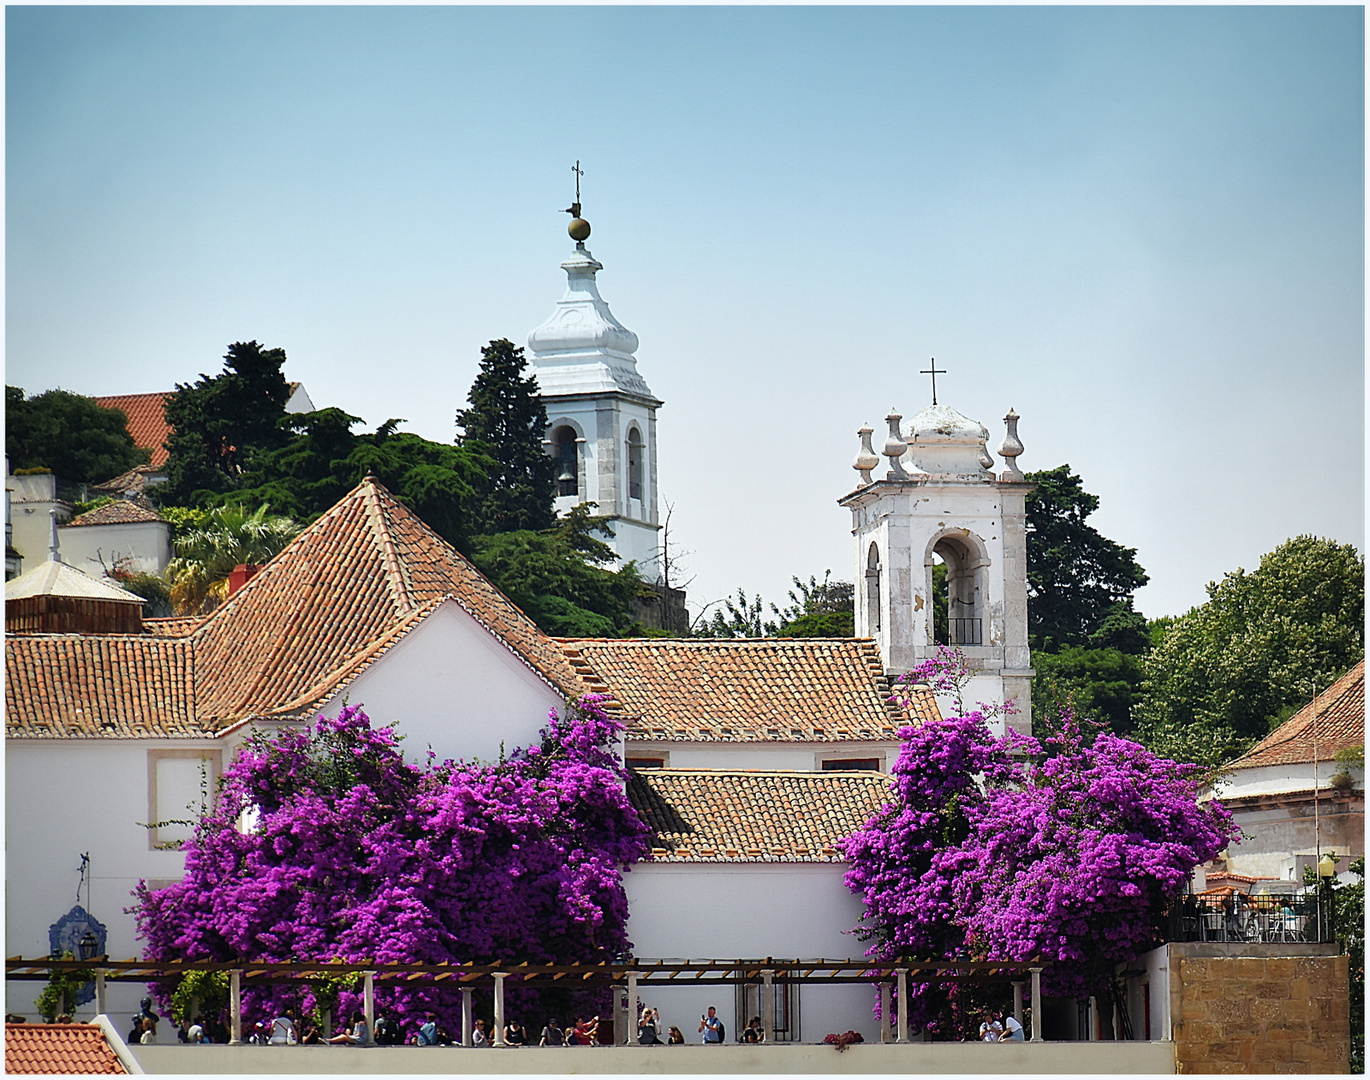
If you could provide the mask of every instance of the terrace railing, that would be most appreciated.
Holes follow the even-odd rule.
[[[1295,895],[1248,895],[1235,893],[1223,898],[1186,895],[1174,904],[1170,912],[1168,940],[1181,942],[1194,941],[1269,943],[1314,943],[1334,940],[1331,913],[1316,891]]]

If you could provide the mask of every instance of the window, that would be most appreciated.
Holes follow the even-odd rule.
[[[880,560],[878,545],[871,543],[868,553],[867,568],[865,573],[866,591],[867,624],[870,631],[879,632],[881,628]]]
[[[221,768],[220,751],[180,750],[148,751],[149,845],[152,849],[176,848],[193,834],[194,825],[211,807]]]
[[[629,498],[639,500],[643,499],[643,446],[641,436],[637,428],[633,427],[629,431],[627,439],[627,469]]]
[[[953,536],[944,536],[933,547],[934,641],[939,644],[978,646],[984,642],[981,606],[981,580],[984,562],[978,558],[971,544]],[[939,574],[937,563],[943,568]]]
[[[625,759],[625,767],[629,769],[665,768],[665,758],[656,757],[629,757]]]
[[[771,1016],[772,1042],[799,1042],[799,983],[783,983],[775,980],[772,984]],[[758,983],[738,984],[736,991],[735,1027],[729,1035],[728,1042],[736,1042],[752,1017],[762,1017],[761,1005],[765,984]]]
[[[880,771],[882,763],[880,758],[842,758],[840,759],[826,759],[821,762],[822,771]]]
[[[574,430],[568,426],[562,426],[555,429],[552,436],[554,457],[557,463],[557,480],[558,496],[577,496],[579,492],[579,459],[576,434]]]

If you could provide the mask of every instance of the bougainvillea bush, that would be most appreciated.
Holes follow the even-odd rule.
[[[373,728],[364,712],[351,707],[306,729],[257,736],[243,746],[225,776],[218,802],[186,846],[186,874],[180,883],[155,891],[140,883],[133,910],[148,959],[342,960],[349,962],[599,962],[626,951],[627,904],[620,871],[648,853],[647,830],[626,799],[622,770],[608,748],[619,727],[590,695],[552,720],[538,742],[494,763],[429,762],[421,767],[405,761],[392,728]],[[379,984],[376,1002],[404,1019],[433,1008],[454,1031],[459,1021],[460,995],[456,989],[389,989]],[[361,1004],[358,988],[344,988],[336,1001],[318,1000],[313,991],[282,987],[244,991],[244,1010],[251,1016],[291,1002],[309,1010],[326,1003],[345,1015]],[[510,1004],[526,1009],[574,1007],[574,1002],[538,1003],[535,993],[511,989]]]
[[[1047,994],[1107,999],[1111,969],[1157,944],[1168,902],[1183,889],[1193,868],[1216,855],[1237,836],[1230,814],[1217,802],[1197,804],[1197,768],[1157,757],[1139,745],[1103,732],[1088,741],[1072,715],[1062,714],[1059,734],[1044,745],[1013,732],[999,739],[990,732],[983,707],[970,710],[905,729],[887,806],[846,842],[847,886],[865,901],[860,934],[872,942],[867,953],[886,959],[1042,960],[1049,966],[1042,983]],[[947,1036],[964,1034],[975,1012],[973,992],[950,984],[910,987],[909,1019]],[[942,691],[957,690],[965,675],[964,659],[950,649],[904,676],[908,683],[925,682]]]

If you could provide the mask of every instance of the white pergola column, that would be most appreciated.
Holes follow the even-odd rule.
[[[880,986],[880,997],[881,1015],[880,1040],[882,1044],[890,1042],[890,1022],[891,1002],[890,985],[888,981],[881,981]]]
[[[505,1010],[504,981],[508,974],[496,972],[493,976],[495,980],[494,998],[495,1028],[493,1043],[496,1047],[507,1047],[504,1036],[505,1020]]]
[[[101,1015],[106,1013],[106,988],[105,975],[103,971],[97,971],[95,982],[95,1006],[97,1015]]]
[[[760,1014],[763,1026],[763,1041],[770,1044],[773,1040],[774,1022],[774,1009],[773,986],[774,971],[766,968],[762,973],[763,982],[760,1009]]]
[[[897,973],[897,1041],[902,1044],[909,1043],[909,1031],[908,1016],[909,1016],[907,971],[901,968]]]
[[[1030,968],[1031,978],[1031,989],[1032,1029],[1031,1041],[1045,1041],[1042,1034],[1043,1020],[1041,1009],[1041,1000],[1040,977],[1043,969],[1039,967]]]
[[[630,1045],[634,1040],[638,1021],[640,1017],[640,1006],[638,998],[637,981],[637,972],[628,972],[627,977],[627,995],[626,1002],[627,1020],[625,1027],[624,1045]]]
[[[461,1004],[461,1025],[459,1039],[459,1045],[470,1048],[473,1028],[473,988],[469,986],[461,986],[461,993],[462,997]]]
[[[365,1019],[373,1041],[375,1030],[374,972],[369,971],[364,973],[363,999]]]
[[[1024,982],[1021,980],[1012,981],[1013,995],[1013,1015],[1020,1025],[1023,1023],[1023,990]]]
[[[230,970],[230,1045],[242,1044],[241,986],[241,970]]]

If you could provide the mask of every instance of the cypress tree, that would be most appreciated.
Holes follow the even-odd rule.
[[[470,533],[487,535],[518,530],[544,530],[554,525],[555,461],[544,451],[543,442],[548,422],[535,377],[524,373],[528,364],[522,348],[505,339],[498,339],[481,349],[480,372],[468,393],[469,408],[458,410],[459,445],[479,443],[496,463],[472,503],[474,512]]]

